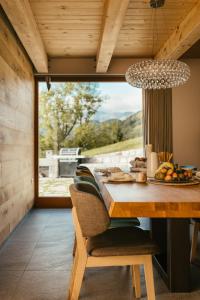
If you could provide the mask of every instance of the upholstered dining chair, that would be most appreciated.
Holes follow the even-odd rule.
[[[200,230],[200,219],[196,218],[193,219],[194,223],[194,226],[192,238],[191,250],[190,257],[190,261],[191,263],[194,262],[197,256],[197,250],[198,238],[198,234]]]
[[[100,200],[104,202],[103,198],[101,194],[97,184],[94,178],[85,176],[75,176],[74,178],[74,182],[79,184],[79,190],[92,194],[98,197],[99,197]],[[121,227],[125,227],[140,226],[140,222],[138,218],[111,218],[110,221],[110,228]],[[74,240],[73,252],[73,256],[75,256],[76,246],[76,236]],[[95,185],[94,183],[95,181]]]
[[[119,266],[132,266],[133,282],[135,289],[136,297],[141,298],[140,279],[140,265],[144,265],[147,293],[148,300],[155,300],[155,295],[153,274],[152,261],[152,255],[158,252],[158,246],[150,239],[148,234],[138,227],[109,228],[110,224],[110,219],[106,208],[103,202],[97,196],[79,190],[79,184],[74,184],[70,186],[70,190],[73,206],[72,212],[77,242],[77,248],[73,266],[70,286],[69,291],[68,300],[78,300],[85,270],[88,267]]]
[[[97,183],[96,183],[95,179],[87,176],[75,176],[74,178],[74,182],[76,183],[80,183],[79,188],[83,189],[81,190],[95,195],[98,197],[104,202],[103,197],[101,193]],[[135,226],[140,226],[140,222],[138,218],[111,218],[111,222],[110,227]]]

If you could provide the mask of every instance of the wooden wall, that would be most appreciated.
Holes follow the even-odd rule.
[[[0,13],[0,243],[5,239],[32,206],[34,199],[34,184],[33,180],[34,176],[33,170],[34,164],[33,148],[34,136],[33,128],[34,108],[34,82],[32,68],[14,35],[9,29],[8,25]]]

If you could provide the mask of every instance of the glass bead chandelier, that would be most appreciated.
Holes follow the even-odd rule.
[[[185,63],[177,60],[171,59],[148,59],[146,60],[140,61],[130,66],[127,71],[125,75],[126,81],[131,85],[138,88],[149,89],[165,89],[170,88],[177,87],[186,83],[190,76],[190,70],[189,66]],[[156,8],[160,7],[164,5],[164,0],[151,0],[150,4],[152,8]]]
[[[148,59],[150,60],[145,60],[134,64],[129,67],[125,75],[126,81],[131,85],[138,88],[149,89],[164,89],[176,87],[182,85],[189,79],[190,75],[190,69],[188,65],[178,60],[166,59],[152,60]]]

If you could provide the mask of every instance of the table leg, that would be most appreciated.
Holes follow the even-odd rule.
[[[190,289],[190,250],[189,227],[189,219],[175,219],[151,219],[151,226],[152,236],[155,241],[160,245],[161,253],[156,256],[156,263],[171,292],[188,292]]]
[[[167,246],[168,253],[168,257],[169,279],[169,286],[171,291],[176,292],[188,292],[190,289],[190,248],[189,225],[189,219],[169,219],[167,222],[168,248]]]

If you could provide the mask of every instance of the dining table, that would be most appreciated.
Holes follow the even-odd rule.
[[[190,283],[190,222],[191,218],[200,218],[200,184],[189,186],[180,186],[158,185],[147,181],[146,183],[128,182],[116,182],[114,183],[106,182],[102,173],[95,171],[97,167],[104,167],[104,166],[93,164],[83,164],[90,169],[99,187],[111,218],[131,218],[135,217],[150,218],[150,229],[152,238],[156,241],[160,248],[160,253],[154,257],[154,263],[160,274],[166,283],[171,292],[189,292],[191,288]]]

